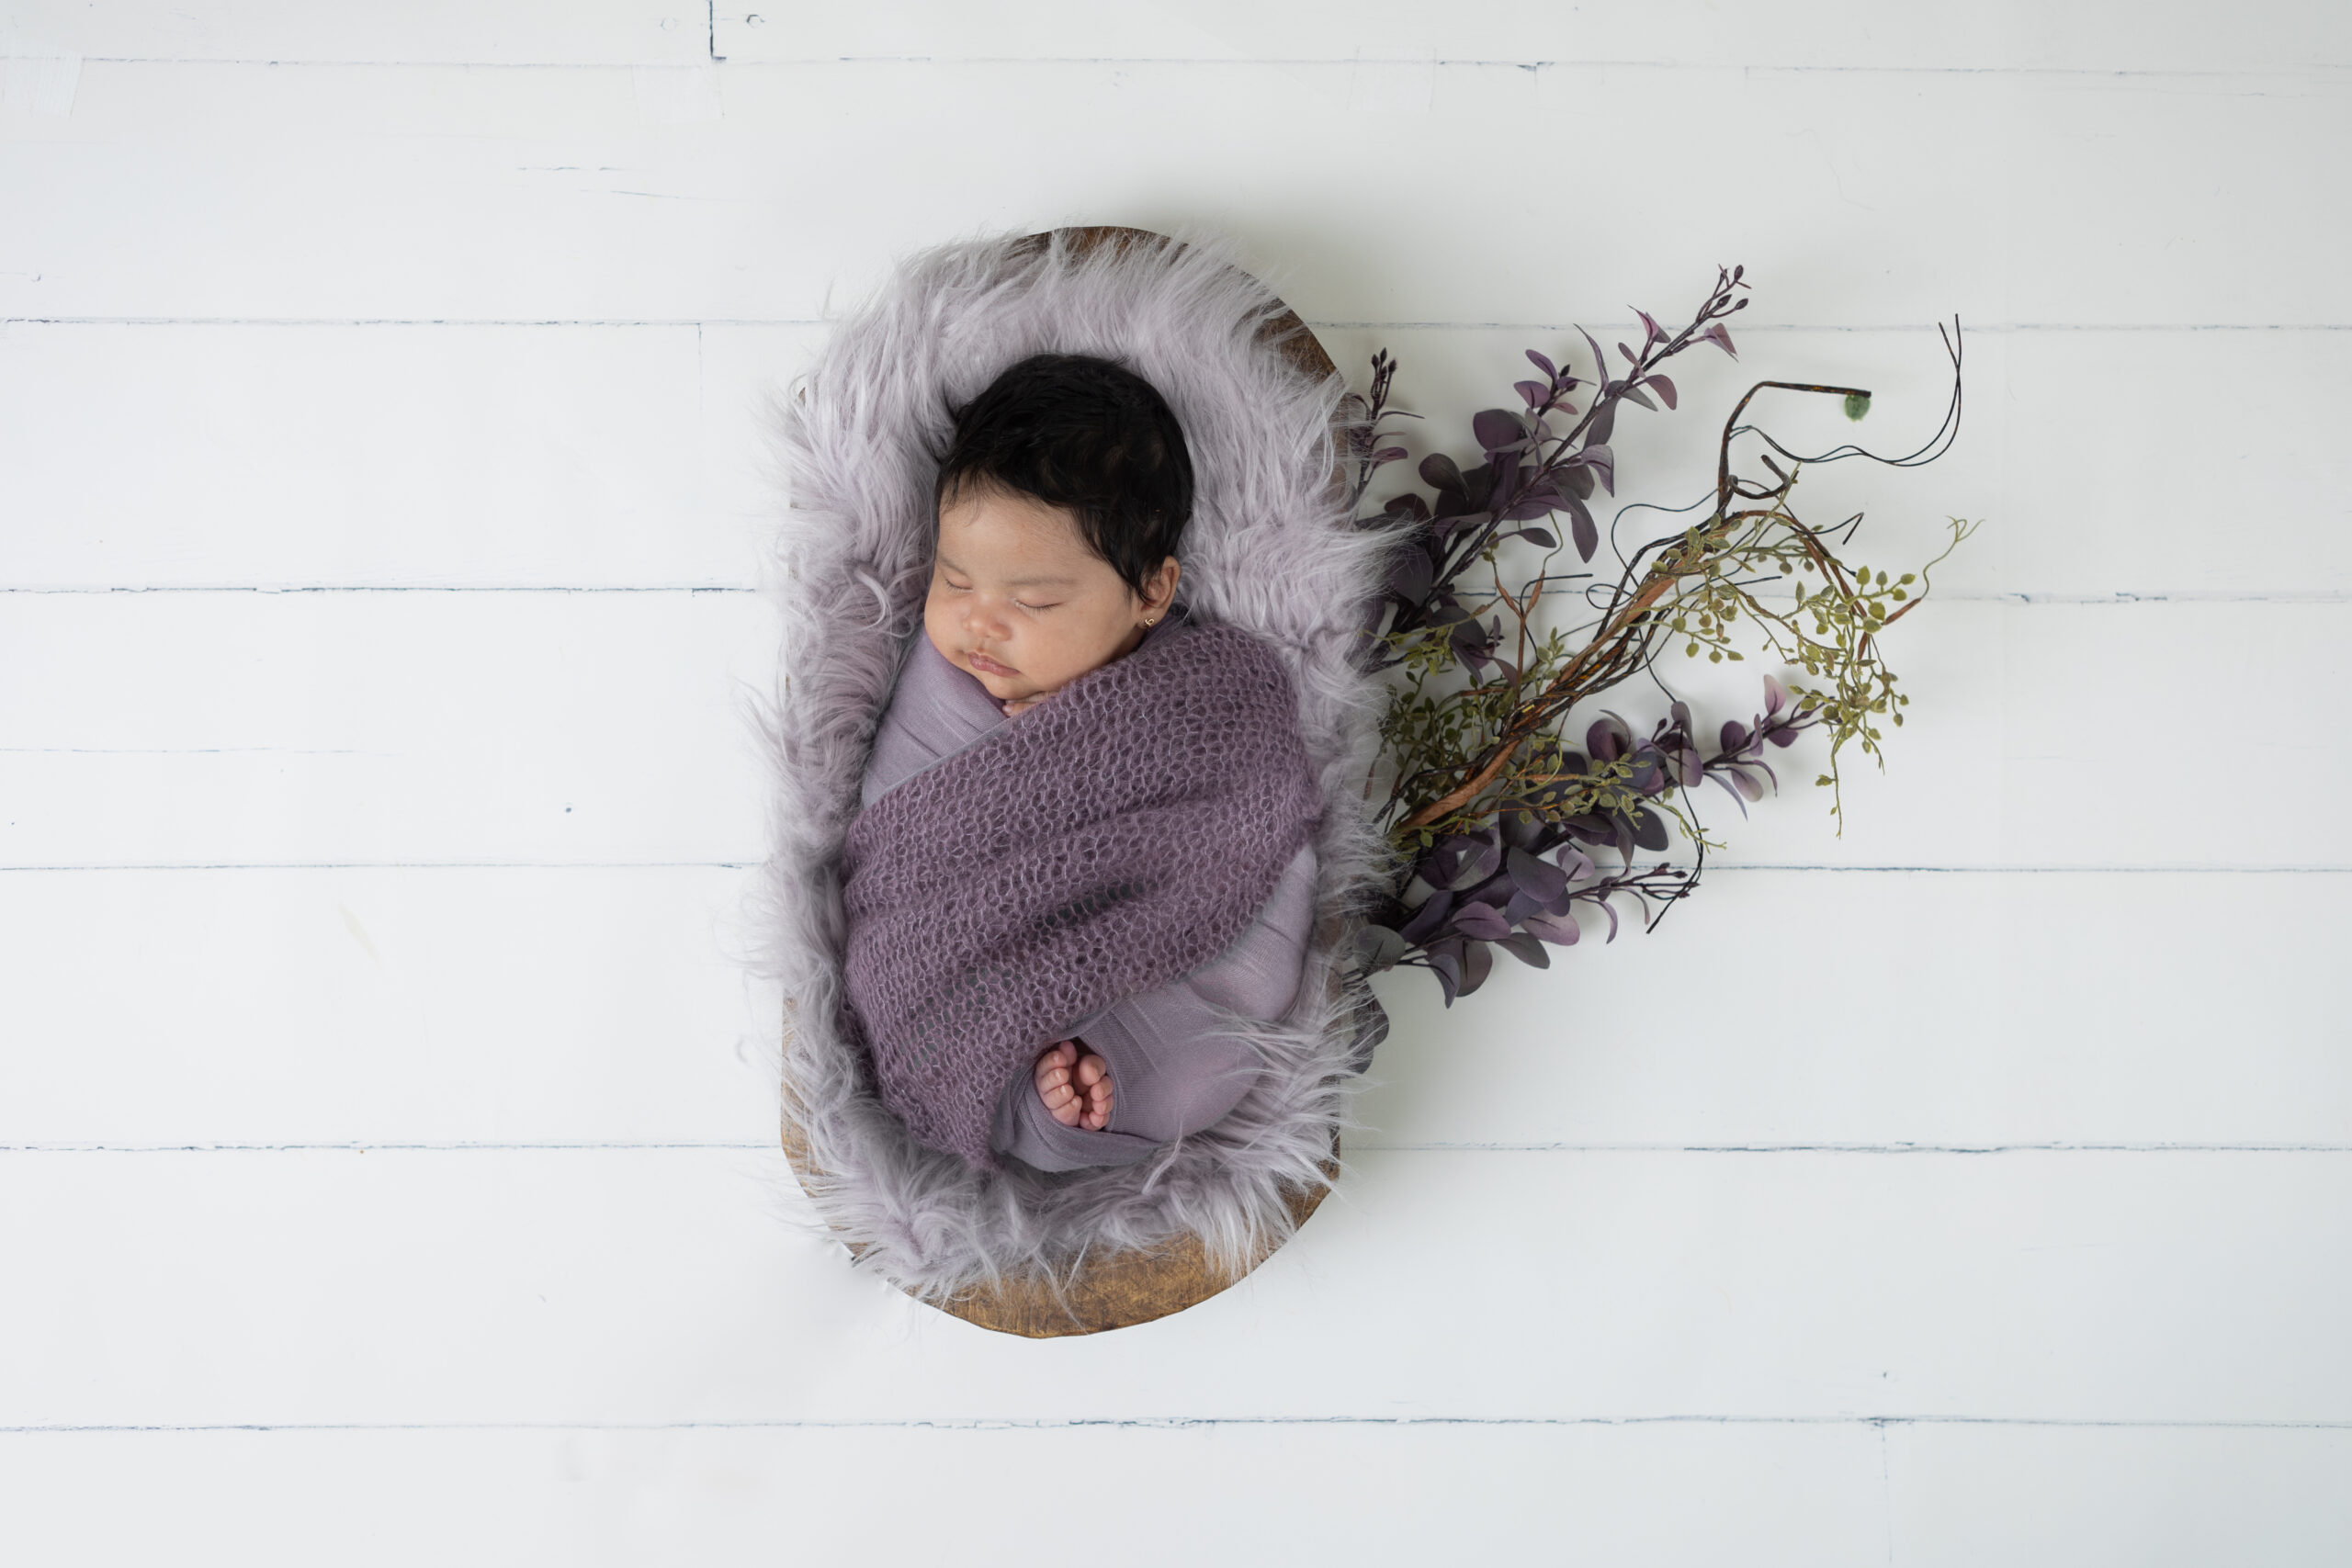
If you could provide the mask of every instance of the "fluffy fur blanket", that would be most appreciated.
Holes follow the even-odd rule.
[[[783,621],[779,689],[763,716],[774,759],[773,843],[759,915],[788,1010],[782,1065],[784,1106],[821,1178],[809,1185],[818,1217],[898,1285],[935,1300],[1008,1273],[1067,1278],[1091,1254],[1149,1247],[1185,1231],[1200,1236],[1210,1265],[1237,1276],[1293,1228],[1283,1190],[1317,1187],[1358,1088],[1351,996],[1335,979],[1355,908],[1387,869],[1389,850],[1366,816],[1362,788],[1375,750],[1384,689],[1351,656],[1393,539],[1349,525],[1337,471],[1334,421],[1343,383],[1301,375],[1259,331],[1283,310],[1272,289],[1234,264],[1229,245],[1210,234],[1184,232],[1083,253],[1059,234],[1042,246],[1011,234],[948,243],[911,255],[775,399],[769,413],[784,493],[772,586]],[[1280,1021],[1233,1021],[1267,1068],[1229,1117],[1140,1164],[1057,1173],[976,1171],[954,1155],[922,1147],[880,1104],[847,1015],[842,976],[845,921],[838,865],[868,750],[907,637],[918,632],[931,570],[933,478],[951,428],[950,412],[1016,359],[1046,350],[1118,357],[1159,388],[1184,429],[1196,472],[1196,509],[1179,550],[1184,596],[1203,620],[1239,626],[1271,643],[1292,673],[1301,737],[1326,808],[1316,829],[1317,932],[1296,1002]]]

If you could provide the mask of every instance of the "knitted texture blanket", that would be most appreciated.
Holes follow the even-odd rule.
[[[850,1008],[870,1055],[882,1103],[918,1141],[987,1170],[1000,1168],[988,1145],[994,1107],[1010,1074],[1080,1020],[1201,966],[1228,946],[1254,917],[1322,814],[1322,795],[1298,732],[1295,690],[1281,659],[1260,638],[1234,626],[1188,626],[1076,679],[1050,699],[876,799],[852,821],[841,859],[847,934],[842,974]]]

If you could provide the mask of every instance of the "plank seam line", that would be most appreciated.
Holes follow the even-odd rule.
[[[311,584],[170,583],[164,584],[74,584],[0,586],[0,595],[35,597],[191,594],[281,596],[343,594],[599,595],[685,594],[743,597],[763,596],[763,590],[751,584],[552,584],[315,583]],[[1935,593],[1935,604],[1993,604],[2104,607],[2154,604],[2341,604],[2352,602],[2352,589],[2160,589],[2095,592],[2051,590],[1950,590]],[[1793,602],[1793,594],[1768,588],[1758,596],[1773,603]]]
[[[130,872],[136,873],[209,872],[340,871],[386,870],[396,871],[510,871],[753,870],[764,863],[758,861],[711,862],[684,861],[545,863],[541,862],[383,862],[324,863],[232,863],[32,864],[0,864],[0,873],[76,873]]]
[[[107,1423],[0,1424],[0,1434],[286,1432],[453,1432],[756,1430],[1059,1430],[1076,1428],[1174,1429],[1203,1427],[1571,1427],[1666,1426],[1845,1427],[2000,1427],[2030,1428],[2212,1431],[2352,1431],[2352,1419],[2144,1419],[1892,1414],[1832,1416],[1704,1415],[1674,1414],[1647,1416],[1408,1416],[1069,1417],[1051,1418],[767,1419],[643,1421],[514,1421]]]
[[[836,325],[834,318],[680,318],[243,317],[62,315],[0,315],[0,325],[340,328],[372,327],[649,329],[729,328],[807,328]],[[1967,333],[1993,335],[2037,333],[2340,333],[2352,331],[2352,322],[2028,322],[1964,323]],[[1316,330],[1411,331],[1500,331],[1567,333],[1580,326],[1591,330],[1628,330],[1639,323],[1595,317],[1579,322],[1485,321],[1308,319],[1306,324]],[[1746,325],[1745,333],[1922,333],[1936,329],[1936,323],[1854,324],[1758,321]]]
[[[761,861],[537,862],[534,861],[360,861],[330,863],[0,863],[0,874],[25,874],[389,871],[495,871],[752,870],[765,863]],[[1745,873],[1981,876],[2037,875],[2342,875],[2352,872],[2352,865],[2220,865],[2163,864],[2006,865],[1843,864],[1792,863],[1750,863],[1711,865],[1708,875],[1732,875]]]
[[[2044,1153],[2123,1154],[2352,1154],[2352,1145],[2303,1143],[2289,1144],[2025,1142],[1983,1144],[1749,1143],[1710,1144],[1436,1141],[1390,1144],[1352,1143],[1350,1151],[1378,1152],[1768,1154],[1814,1154],[1893,1156],[1916,1155],[1968,1156]]]
[[[708,62],[730,62],[740,69],[809,70],[822,67],[916,64],[952,68],[1013,66],[1053,67],[1317,68],[1351,70],[1365,65],[1413,68],[1511,69],[1539,73],[1544,71],[1647,70],[1707,73],[1985,76],[2021,78],[2109,80],[2245,80],[2250,86],[2264,78],[2312,79],[2352,71],[2346,63],[2319,62],[2216,68],[2114,68],[2050,65],[1986,65],[1759,63],[1634,59],[1526,60],[1482,57],[1268,57],[844,55],[741,61],[716,53],[715,28],[707,40]],[[610,62],[410,60],[241,57],[85,56],[82,64],[250,68],[616,72],[644,69],[693,69],[695,62],[662,60]]]
[[[286,584],[194,583],[142,585],[37,585],[0,587],[0,594],[32,596],[90,596],[165,594],[233,594],[274,597],[314,594],[413,593],[589,595],[622,594],[755,595],[762,592],[755,586],[739,583],[562,584]]]
[[[1390,1143],[1351,1142],[1348,1153],[1517,1153],[1750,1155],[1973,1156],[2035,1153],[2329,1155],[2352,1154],[2352,1145],[2315,1143],[2294,1144],[2023,1142],[1979,1144],[1860,1143],[1724,1143],[1719,1144],[1430,1141]],[[59,1143],[0,1144],[0,1155],[320,1153],[411,1153],[719,1152],[775,1154],[777,1144],[723,1141],[672,1141],[488,1142],[451,1141],[123,1144]]]

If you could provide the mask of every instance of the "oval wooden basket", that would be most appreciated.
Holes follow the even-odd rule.
[[[1236,1276],[1211,1268],[1197,1236],[1182,1235],[1152,1247],[1085,1258],[1058,1295],[1044,1279],[1032,1276],[1009,1276],[992,1289],[973,1291],[939,1305],[942,1310],[985,1329],[1032,1338],[1090,1334],[1148,1322],[1182,1311],[1228,1288],[1273,1252],[1269,1247]],[[1282,350],[1295,367],[1318,380],[1337,374],[1336,367],[1295,313],[1285,309],[1261,328],[1260,342],[1279,337]],[[1081,252],[1161,237],[1146,231],[1111,225],[1057,230]],[[786,1156],[806,1187],[818,1177],[800,1131],[787,1110],[780,1137]],[[1295,1224],[1302,1224],[1317,1210],[1328,1187],[1288,1193],[1286,1202]],[[1320,1165],[1328,1180],[1338,1179],[1340,1144],[1335,1131],[1330,1159]],[[1025,236],[1023,245],[1039,249],[1049,242],[1046,233]],[[1340,978],[1335,967],[1329,982],[1335,1002],[1340,997]],[[1331,937],[1336,920],[1328,916],[1324,934]]]

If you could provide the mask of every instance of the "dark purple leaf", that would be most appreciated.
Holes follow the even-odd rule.
[[[1605,378],[1607,375],[1608,364],[1605,354],[1589,332],[1578,326],[1578,331],[1591,349],[1597,376]]]
[[[1545,374],[1547,378],[1557,378],[1557,371],[1552,361],[1536,350],[1529,349],[1525,351],[1527,358]]]
[[[1419,604],[1428,595],[1432,581],[1432,564],[1426,551],[1416,545],[1397,550],[1387,578],[1388,590],[1411,604]]]
[[[1626,387],[1623,394],[1626,398],[1653,412],[1657,412],[1657,405],[1635,385]]]
[[[1514,382],[1514,389],[1520,393],[1528,407],[1532,409],[1541,406],[1549,395],[1551,389],[1546,384],[1531,380]]]
[[[1401,459],[1408,456],[1408,449],[1399,446],[1383,447],[1371,455],[1370,460],[1376,465]]]
[[[1670,840],[1664,816],[1645,807],[1636,807],[1633,814],[1635,843],[1641,848],[1655,852],[1662,852],[1669,847]]]
[[[1509,874],[1521,889],[1548,907],[1560,897],[1566,888],[1568,878],[1561,869],[1515,846],[1509,851],[1506,863]]]
[[[1524,964],[1536,968],[1548,968],[1550,960],[1541,939],[1522,933],[1514,933],[1498,940],[1498,944],[1509,951]]]
[[[1399,934],[1409,946],[1420,944],[1438,930],[1451,910],[1453,900],[1453,894],[1441,888],[1420,906],[1399,930]]]
[[[1597,870],[1596,863],[1571,843],[1563,843],[1554,852],[1555,860],[1561,867],[1566,877],[1571,882],[1579,881],[1593,875]]]
[[[1426,961],[1439,979],[1444,994],[1444,1003],[1449,1008],[1459,991],[1461,974],[1461,944],[1458,939],[1450,939],[1447,942],[1429,949]]]
[[[1460,491],[1465,487],[1463,476],[1452,457],[1442,453],[1435,453],[1425,457],[1419,466],[1419,472],[1424,482],[1435,490]]]
[[[1613,761],[1625,755],[1630,744],[1630,738],[1620,722],[1611,717],[1594,719],[1589,728],[1587,739],[1588,750],[1596,760],[1603,762]]]
[[[1736,358],[1737,355],[1729,333],[1720,321],[1710,324],[1702,333],[1702,337],[1715,343],[1730,356]],[[1739,303],[1743,305],[1747,302],[1743,300]]]
[[[1474,434],[1481,447],[1489,453],[1514,450],[1524,446],[1528,435],[1527,428],[1519,415],[1503,409],[1488,409],[1473,415]]]
[[[1561,473],[1555,471],[1530,478],[1537,473],[1532,465],[1522,465],[1521,477],[1525,481],[1519,499],[1522,502],[1541,502],[1556,508],[1563,491]]]
[[[1571,496],[1566,499],[1565,504],[1570,515],[1572,538],[1580,559],[1589,561],[1597,551],[1599,540],[1597,525],[1583,500]]]
[[[1506,871],[1498,866],[1491,874],[1460,896],[1460,902],[1483,904],[1498,908],[1509,902],[1517,891],[1517,885]]]
[[[1511,924],[1493,907],[1478,903],[1470,903],[1458,908],[1453,918],[1453,928],[1467,936],[1486,940],[1498,939],[1510,933]]]
[[[1503,852],[1492,837],[1473,837],[1464,852],[1464,871],[1455,880],[1457,888],[1466,882],[1481,881],[1501,870]]]
[[[1358,930],[1356,944],[1356,954],[1360,966],[1368,974],[1390,969],[1405,953],[1408,945],[1396,931],[1384,926],[1367,924]]]
[[[1564,820],[1563,825],[1572,836],[1580,841],[1597,847],[1611,846],[1616,840],[1614,823],[1595,814],[1583,814]]]
[[[1540,817],[1532,811],[1514,807],[1503,810],[1498,815],[1497,824],[1499,834],[1506,847],[1532,851],[1536,848],[1544,834],[1544,824]]]
[[[1600,481],[1609,493],[1613,494],[1613,451],[1608,445],[1589,443],[1577,455],[1580,465],[1597,470],[1600,476]]]
[[[1679,407],[1677,389],[1673,382],[1664,374],[1654,374],[1645,378],[1643,384],[1655,389],[1669,410]]]
[[[1527,540],[1541,548],[1551,549],[1557,547],[1557,540],[1550,531],[1540,527],[1530,527],[1519,531],[1518,537]]]
[[[1645,323],[1645,347],[1652,342],[1662,340],[1668,337],[1656,321],[1646,312],[1637,309],[1635,312]]]
[[[1512,461],[1510,454],[1495,454],[1486,464],[1464,475],[1465,490],[1463,496],[1464,509],[1474,512],[1485,509],[1490,501],[1498,466]]]
[[[1622,341],[1616,345],[1629,365],[1638,365],[1640,356]]]
[[[1608,401],[1599,409],[1586,430],[1584,438],[1588,444],[1607,443],[1612,433],[1616,409],[1614,401]]]
[[[1459,995],[1468,995],[1475,991],[1486,981],[1491,970],[1493,960],[1492,949],[1484,942],[1472,942],[1465,944],[1464,952],[1464,973]]]
[[[1526,931],[1543,941],[1557,945],[1574,945],[1580,937],[1580,928],[1572,916],[1562,914],[1532,916],[1525,923]]]
[[[1730,780],[1742,777],[1735,768],[1711,775],[1714,781],[1730,794],[1741,810],[1744,818],[1747,816],[1746,800],[1743,796],[1740,787],[1736,786]]]
[[[1605,894],[1591,901],[1607,915],[1610,927],[1609,934],[1606,940],[1611,943],[1618,933],[1618,915],[1609,899]]]
[[[1736,721],[1726,720],[1720,732],[1720,750],[1725,753],[1737,752],[1748,743],[1748,734],[1745,727]]]

